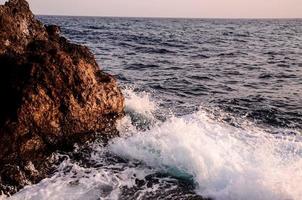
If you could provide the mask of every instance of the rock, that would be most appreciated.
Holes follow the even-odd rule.
[[[28,4],[25,0],[11,0],[0,6],[0,90],[1,94],[0,115],[0,191],[5,192],[14,192],[28,184],[36,182],[47,176],[48,169],[45,165],[45,158],[57,150],[65,150],[73,146],[74,142],[84,142],[93,137],[94,133],[100,133],[104,138],[116,135],[115,125],[116,119],[123,115],[124,105],[124,98],[113,76],[107,74],[100,70],[91,52],[86,47],[70,43],[66,38],[60,36],[60,28],[54,25],[46,26],[34,18]]]

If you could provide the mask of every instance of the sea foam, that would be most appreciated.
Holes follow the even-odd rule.
[[[270,134],[260,129],[251,127],[248,129],[238,128],[213,120],[206,115],[208,114],[201,111],[194,114],[179,118],[175,117],[154,128],[149,131],[142,133],[135,133],[130,137],[114,139],[109,148],[118,155],[129,159],[133,159],[142,161],[148,165],[161,171],[165,171],[176,177],[180,174],[187,174],[188,178],[192,176],[196,184],[196,191],[201,195],[218,199],[299,199],[302,195],[302,188],[298,187],[302,180],[302,143],[295,138],[287,137],[280,138]]]
[[[8,199],[98,199],[119,199],[121,188],[126,187],[130,188],[135,186],[135,178],[143,179],[148,175],[158,172],[166,173],[177,179],[186,179],[193,182],[196,193],[206,197],[222,200],[236,199],[240,200],[259,199],[267,200],[276,199],[288,199],[299,200],[302,195],[302,188],[298,186],[302,183],[302,143],[301,136],[283,134],[287,130],[279,130],[279,134],[271,134],[251,123],[243,123],[235,127],[215,118],[201,108],[198,112],[189,115],[178,117],[170,117],[167,121],[155,123],[145,131],[138,129],[128,115],[117,124],[122,136],[114,139],[106,147],[99,143],[90,144],[94,150],[88,159],[97,163],[95,167],[84,167],[68,159],[63,162],[54,176],[36,185],[27,187]],[[131,90],[127,90],[126,100],[127,110],[134,113],[143,114],[145,118],[155,118],[152,113],[158,108],[150,96],[145,93],[137,94]],[[123,162],[118,161],[107,163],[106,158],[108,154],[123,160]],[[137,199],[143,199],[145,191],[138,191]],[[146,190],[159,192],[155,186]],[[131,163],[143,163],[143,165],[135,165]]]
[[[302,141],[300,136],[273,135],[262,129],[252,124],[247,125],[243,123],[241,127],[235,127],[218,120],[213,119],[208,115],[210,114],[202,110],[190,115],[181,117],[173,117],[161,124],[154,127],[150,130],[145,132],[139,132],[127,133],[125,137],[114,139],[109,146],[110,150],[116,154],[125,158],[139,160],[160,171],[165,171],[176,177],[180,174],[187,174],[188,178],[192,176],[196,184],[196,191],[201,195],[218,199],[298,199],[302,197],[302,188],[298,187],[302,181]],[[282,133],[283,129],[278,131]]]

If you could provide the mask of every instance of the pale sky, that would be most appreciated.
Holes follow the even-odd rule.
[[[200,18],[302,18],[302,0],[29,0],[32,9],[35,14],[60,15],[73,15],[96,16],[114,16],[137,17],[177,17]],[[0,4],[4,2],[4,0],[0,0]]]

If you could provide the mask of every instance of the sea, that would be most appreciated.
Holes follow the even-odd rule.
[[[82,145],[75,145],[74,152],[59,152],[53,155],[60,160],[51,176],[37,184],[28,186],[12,196],[0,198],[16,200],[151,200],[155,199],[164,200],[201,200],[205,199],[222,200],[302,200],[302,19],[191,19],[138,18],[37,16],[43,23],[59,25],[64,36],[74,43],[86,45],[91,49],[101,69],[115,76],[125,96],[126,115],[116,123],[121,135],[105,143],[100,140]]]

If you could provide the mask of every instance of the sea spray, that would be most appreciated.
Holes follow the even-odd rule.
[[[158,122],[157,121],[155,117],[155,113],[158,109],[158,103],[155,102],[151,100],[151,96],[149,93],[145,92],[136,93],[133,88],[129,87],[128,87],[122,91],[125,96],[126,100],[125,111],[127,115],[126,118],[129,118],[136,129],[145,130],[149,128],[149,127],[154,124]],[[117,123],[118,127],[121,123]],[[121,133],[125,132],[120,130]],[[122,119],[122,121],[124,120],[126,119]],[[126,132],[129,133],[129,131]]]
[[[302,190],[299,186],[302,180],[302,141],[297,134],[285,134],[288,130],[279,129],[277,134],[271,134],[250,122],[243,123],[244,120],[233,120],[240,122],[235,126],[227,123],[201,108],[198,112],[189,115],[178,117],[170,117],[165,121],[158,121],[154,115],[158,108],[150,96],[146,97],[144,92],[138,94],[129,89],[126,96],[127,115],[119,121],[118,127],[122,136],[111,141],[107,147],[97,141],[89,145],[92,150],[85,159],[85,164],[75,160],[67,155],[65,160],[60,165],[56,173],[50,178],[44,180],[36,185],[27,187],[8,199],[94,199],[98,198],[105,199],[133,198],[142,200],[151,194],[161,195],[180,187],[177,183],[178,180],[187,185],[191,185],[198,194],[220,200],[229,199],[291,199],[298,200],[302,195]],[[149,119],[157,122],[152,124],[145,130],[140,129],[130,116],[136,114],[145,114],[143,119]],[[148,186],[139,182],[147,182],[148,177],[155,177],[158,181],[153,183]],[[81,148],[76,148],[75,153],[81,152]],[[177,194],[177,189],[175,196],[181,198],[181,193]],[[157,177],[157,174],[165,174]]]
[[[133,91],[134,89],[130,87],[127,88],[123,90],[124,97],[127,99],[125,103],[126,105],[126,112],[132,112],[138,114],[140,114],[146,117],[153,118],[153,114],[156,110],[158,107],[158,106],[156,102],[151,100],[151,97],[149,93],[145,92],[136,93]]]
[[[196,185],[196,191],[202,195],[219,199],[299,199],[302,195],[302,189],[296,186],[300,184],[302,180],[302,142],[292,138],[279,138],[264,131],[256,127],[242,128],[234,127],[224,123],[215,121],[207,116],[207,113],[200,111],[191,115],[178,118],[175,117],[152,129],[143,133],[137,133],[130,137],[114,139],[111,143],[109,148],[117,155],[130,159],[139,160],[152,167],[161,171],[172,173],[169,169],[174,168],[179,169],[173,172],[182,173],[186,173],[188,177],[193,176]],[[170,174],[173,176],[178,176],[178,174]]]

